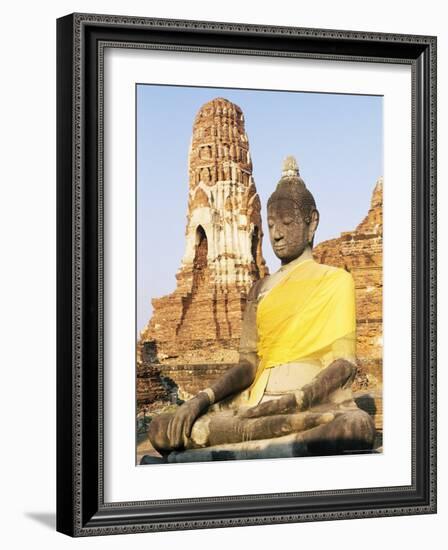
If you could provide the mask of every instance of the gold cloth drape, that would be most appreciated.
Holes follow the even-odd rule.
[[[249,391],[249,405],[256,405],[260,400],[266,387],[270,368],[292,362],[302,362],[307,359],[319,359],[329,365],[336,348],[338,356],[353,356],[356,334],[356,320],[354,282],[351,274],[342,269],[320,264],[309,258],[290,271],[270,290],[259,301],[257,311],[257,321],[258,339],[257,352],[260,359],[255,379]]]

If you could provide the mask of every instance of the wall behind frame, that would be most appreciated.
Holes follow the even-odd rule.
[[[3,150],[1,169],[0,233],[2,237],[2,268],[0,275],[2,345],[0,349],[2,370],[1,418],[8,421],[2,431],[2,539],[9,548],[27,547],[53,549],[88,544],[90,548],[120,548],[124,543],[131,549],[147,544],[189,549],[197,546],[213,548],[245,547],[272,548],[281,539],[294,541],[298,546],[315,549],[346,546],[347,537],[364,550],[384,548],[397,533],[408,550],[429,546],[444,534],[448,511],[448,472],[443,466],[448,460],[448,442],[441,436],[446,430],[448,412],[439,406],[439,513],[435,516],[417,516],[335,522],[183,532],[111,537],[74,541],[55,532],[55,262],[55,68],[56,18],[77,11],[173,18],[214,20],[386,32],[438,35],[439,81],[439,167],[439,251],[447,247],[448,216],[442,214],[448,205],[448,162],[442,152],[448,149],[448,107],[444,99],[448,92],[448,37],[444,23],[442,2],[431,0],[426,2],[377,0],[374,5],[362,5],[354,0],[318,1],[310,4],[281,0],[266,4],[231,0],[223,2],[167,0],[157,3],[138,1],[60,0],[57,4],[25,2],[7,4],[3,11],[2,52],[2,82],[1,93]],[[448,388],[447,347],[439,338],[439,388]],[[448,291],[439,285],[439,332],[442,336],[447,328]],[[439,254],[439,281],[448,280],[447,259]]]

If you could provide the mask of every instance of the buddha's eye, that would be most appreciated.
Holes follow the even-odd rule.
[[[288,225],[292,223],[293,221],[293,219],[288,217],[289,218],[285,218],[282,220],[284,225]]]

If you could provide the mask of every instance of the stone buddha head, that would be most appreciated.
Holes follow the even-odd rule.
[[[277,257],[281,260],[282,264],[286,264],[294,260],[303,254],[307,248],[312,249],[314,236],[319,220],[319,214],[317,210],[315,200],[300,176],[296,160],[291,156],[287,156],[283,164],[282,176],[274,192],[269,198],[267,208],[269,234],[272,247]]]

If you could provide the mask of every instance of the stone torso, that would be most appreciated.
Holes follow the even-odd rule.
[[[289,361],[283,364],[279,364],[267,369],[265,378],[262,402],[299,389],[310,382],[320,371],[337,358],[345,358],[351,361],[355,361],[354,339],[350,338],[347,343],[342,339],[335,342],[331,349],[321,354]],[[307,256],[293,261],[279,269],[276,273],[265,278],[255,284],[250,294],[243,322],[243,332],[240,347],[241,353],[252,353],[257,350],[258,341],[257,320],[257,311],[260,301],[298,266],[305,261],[313,261],[311,257]],[[347,394],[343,399],[352,397]],[[295,300],[293,295],[290,300]],[[297,338],[302,337],[298,333]]]

